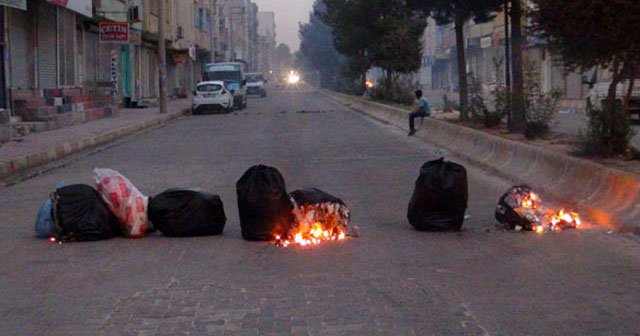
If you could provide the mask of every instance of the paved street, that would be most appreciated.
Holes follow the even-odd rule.
[[[449,234],[420,233],[412,230],[406,219],[406,209],[421,163],[437,156],[437,150],[394,128],[370,120],[354,112],[320,98],[316,92],[271,92],[267,99],[249,99],[249,109],[228,115],[188,116],[91,155],[80,156],[64,167],[0,190],[0,319],[3,335],[441,335],[640,335],[640,238],[592,229],[540,236],[494,230],[493,210],[498,197],[511,185],[469,166],[470,208],[465,232]],[[92,183],[92,168],[111,167],[126,175],[142,192],[151,196],[171,187],[198,187],[221,195],[228,219],[224,236],[170,240],[158,234],[139,240],[116,239],[94,243],[53,244],[32,237],[36,211],[57,182]],[[360,226],[360,237],[309,248],[277,248],[266,243],[245,242],[241,239],[236,202],[235,183],[248,167],[261,162],[281,169],[290,190],[313,185],[342,198],[351,208],[353,224]]]

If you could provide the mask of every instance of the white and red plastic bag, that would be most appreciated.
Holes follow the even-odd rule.
[[[115,170],[95,168],[94,171],[95,180],[97,185],[97,190],[110,209],[117,217],[123,230],[125,236],[131,238],[140,238],[144,236],[149,226],[147,214],[148,197],[143,195],[128,179]]]

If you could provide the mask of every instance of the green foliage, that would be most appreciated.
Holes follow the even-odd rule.
[[[562,60],[569,69],[589,69],[594,66],[607,66],[612,64],[616,58],[623,60],[629,55],[637,59],[640,48],[640,40],[633,32],[640,31],[640,1],[634,0],[595,0],[591,1],[573,0],[533,0],[538,8],[532,15],[534,29],[548,41],[554,52],[562,56]]]
[[[589,138],[601,148],[600,153],[607,155],[622,154],[626,151],[630,134],[628,116],[616,100],[616,87],[624,78],[625,69],[636,68],[640,62],[640,41],[634,33],[640,30],[640,1],[634,0],[596,0],[592,1],[570,0],[561,1],[553,0],[534,0],[537,10],[532,13],[533,28],[547,40],[553,51],[562,57],[563,64],[570,70],[579,69],[585,70],[595,67],[608,68],[613,74],[608,95],[601,111],[592,111],[590,115]]]
[[[524,108],[526,124],[525,136],[530,139],[540,137],[546,135],[550,129],[550,126],[556,113],[559,102],[563,95],[562,90],[555,88],[547,93],[542,92],[538,80],[539,74],[535,65],[531,64],[525,64],[524,71]]]
[[[405,0],[322,0],[326,7],[324,11],[315,9],[315,14],[326,24],[330,27],[334,38],[335,47],[338,52],[352,60],[355,64],[348,65],[349,70],[356,68],[360,75],[364,90],[364,80],[366,71],[372,66],[378,66],[390,73],[407,73],[419,70],[422,50],[421,37],[427,24],[425,18],[412,12],[405,4]],[[391,84],[392,78],[388,76],[387,89]]]
[[[412,105],[415,101],[414,88],[417,86],[409,81],[395,80],[389,86],[378,85],[370,90],[370,94],[373,99],[392,102],[407,105]]]
[[[608,113],[602,110],[594,110],[592,105],[589,100],[587,103],[587,114],[589,117],[589,122],[586,136],[581,139],[581,147],[582,154],[593,156],[611,156],[617,154],[623,154],[628,148],[628,143],[634,134],[631,130],[630,121],[627,113],[623,107],[620,101],[616,101],[611,112]]]
[[[456,32],[456,46],[458,62],[458,79],[460,90],[460,113],[461,120],[468,120],[468,115],[467,111],[468,99],[467,75],[465,66],[466,62],[463,29],[464,23],[472,19],[477,23],[486,22],[492,18],[492,13],[498,10],[504,2],[504,0],[407,0],[406,3],[408,7],[426,16],[434,18],[438,24],[455,24]]]
[[[486,105],[484,96],[482,90],[482,86],[481,81],[471,73],[469,75],[470,93],[471,97],[470,102],[470,110],[472,119],[475,123],[484,125],[485,127],[490,128],[498,126],[502,120],[502,116],[498,113],[490,111],[489,110]]]
[[[407,5],[411,8],[426,13],[433,18],[441,25],[454,23],[458,20],[465,22],[472,19],[477,23],[487,22],[493,18],[493,13],[499,9],[504,4],[504,0],[413,0],[408,0]]]
[[[276,47],[275,54],[275,62],[277,66],[281,71],[287,69],[293,65],[294,59],[292,54],[288,45],[281,43]]]
[[[313,7],[313,11],[310,15],[309,22],[304,24],[300,24],[299,28],[300,44],[299,57],[302,67],[307,70],[313,70],[319,72],[320,76],[320,83],[322,87],[338,90],[344,89],[347,82],[353,82],[357,76],[349,75],[348,78],[343,78],[346,74],[342,71],[346,61],[345,57],[339,54],[334,46],[331,28],[319,19],[318,13],[323,13],[327,10],[322,0],[315,0]]]

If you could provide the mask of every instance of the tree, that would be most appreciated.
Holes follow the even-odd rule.
[[[335,46],[337,51],[353,60],[359,69],[361,81],[361,90],[365,89],[366,73],[371,66],[378,66],[384,69],[387,75],[387,85],[397,73],[407,73],[419,70],[422,47],[420,39],[426,25],[426,20],[422,17],[414,14],[406,4],[406,0],[322,0],[326,6],[326,12],[315,12],[327,25],[331,27]]]
[[[332,33],[336,50],[347,57],[351,59],[350,69],[358,71],[360,79],[360,91],[365,91],[366,73],[372,64],[372,47],[375,43],[374,29],[372,23],[372,18],[375,18],[375,6],[371,6],[366,0],[322,0],[326,7],[326,11],[322,12],[314,12],[320,19],[332,29]],[[372,0],[376,2],[380,0]]]
[[[288,70],[293,63],[293,56],[288,45],[282,43],[277,46],[275,53],[275,62],[277,66],[278,71],[280,72]]]
[[[568,70],[586,70],[596,67],[608,69],[612,74],[612,80],[610,84],[607,97],[601,111],[594,112],[591,116],[590,125],[597,125],[597,130],[590,127],[590,132],[597,131],[601,147],[604,154],[621,154],[627,149],[630,131],[628,117],[621,105],[616,103],[616,91],[626,76],[630,77],[629,88],[622,103],[627,103],[637,74],[640,61],[640,41],[634,33],[640,30],[640,2],[636,0],[595,0],[586,2],[578,0],[534,0],[537,8],[532,15],[534,28],[547,40],[552,51],[561,56],[564,64]]]
[[[522,30],[523,10],[521,0],[511,0],[511,7],[510,14],[512,26],[511,33],[511,43],[512,85],[512,91],[510,94],[510,115],[508,127],[510,132],[521,133],[525,131],[526,127],[525,107],[524,86],[523,50],[524,48],[524,38]]]
[[[375,34],[380,38],[372,48],[373,58],[373,65],[382,68],[385,72],[385,86],[388,91],[399,74],[406,74],[414,72],[420,69],[422,60],[422,37],[427,24],[426,17],[415,12],[405,5],[403,1],[381,1],[381,5],[378,10],[379,14],[373,25],[376,30]]]
[[[345,61],[343,56],[338,53],[334,46],[331,28],[321,21],[317,13],[324,13],[326,8],[322,0],[316,0],[313,5],[313,11],[310,13],[309,22],[299,26],[300,47],[299,52],[299,60],[303,68],[319,72],[321,86],[336,89],[341,75],[341,71]]]
[[[472,19],[476,22],[485,22],[492,18],[492,13],[500,8],[505,0],[408,0],[409,7],[424,13],[428,16],[433,17],[439,25],[454,24],[456,36],[457,65],[458,69],[459,83],[460,116],[461,120],[465,121],[469,120],[468,79],[466,68],[465,41],[464,34],[464,24],[468,21]]]

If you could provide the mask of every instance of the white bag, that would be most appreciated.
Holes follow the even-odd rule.
[[[148,197],[143,195],[128,179],[115,170],[109,169],[103,169],[95,168],[94,173],[98,192],[118,219],[125,235],[130,238],[140,238],[144,236],[149,226],[147,215]]]

